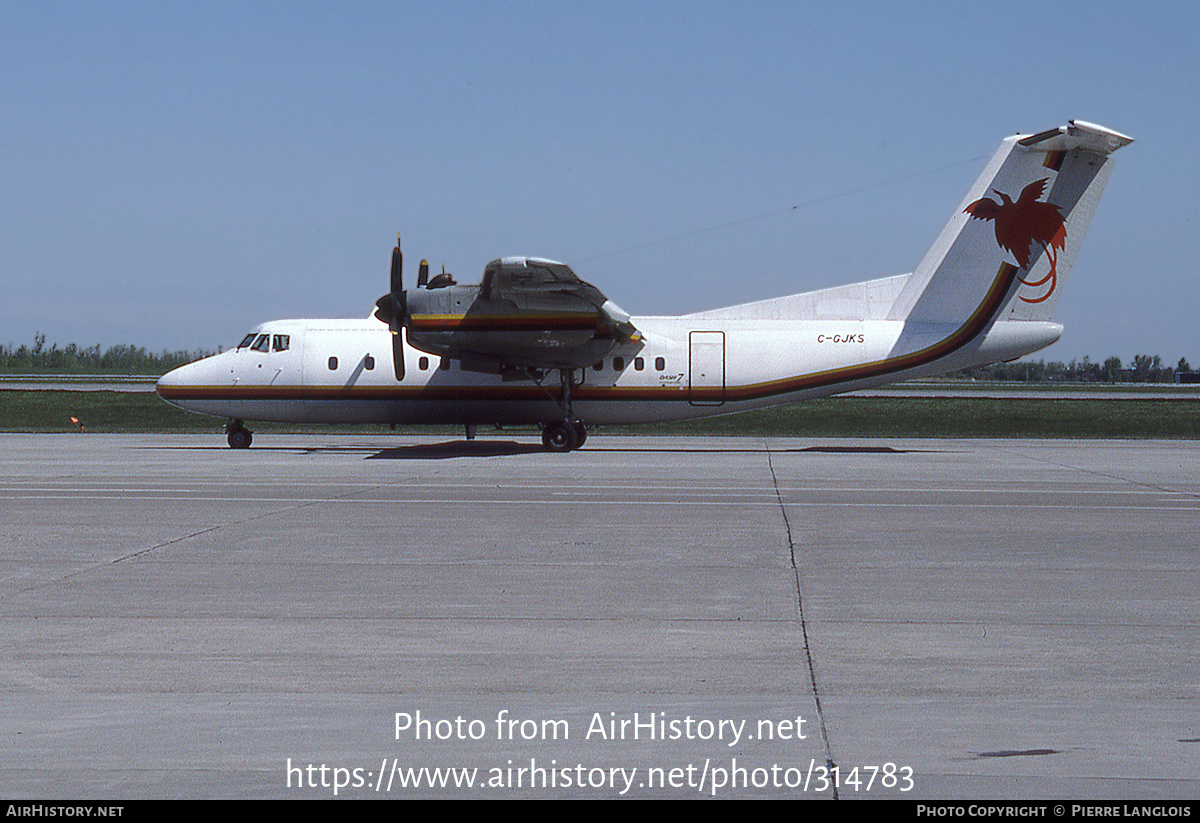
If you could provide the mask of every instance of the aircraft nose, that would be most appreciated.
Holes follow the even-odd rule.
[[[211,368],[206,359],[181,366],[160,377],[156,384],[155,390],[159,397],[165,401],[174,405],[179,405],[180,400],[187,399],[187,388],[205,385],[210,382]]]
[[[158,396],[163,400],[169,403],[176,404],[177,390],[185,386],[187,382],[184,375],[191,364],[176,368],[160,377],[156,383],[155,390]]]
[[[156,383],[155,391],[161,397],[165,388],[168,392],[172,387],[178,385],[176,373],[180,370],[177,368],[160,377]]]
[[[189,373],[194,375],[196,363],[190,363],[176,368],[161,376],[156,384],[156,392],[162,397],[164,390],[169,391],[172,389],[187,385],[192,381],[188,379]]]

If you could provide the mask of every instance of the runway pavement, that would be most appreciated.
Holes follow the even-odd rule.
[[[976,799],[1091,798],[1179,799],[1200,797],[1200,477],[1200,442],[1122,442],[591,437],[583,451],[546,454],[530,438],[502,435],[466,443],[426,437],[262,435],[248,452],[229,450],[220,435],[0,435],[1,788],[8,798],[249,797],[812,797],[837,797]]]

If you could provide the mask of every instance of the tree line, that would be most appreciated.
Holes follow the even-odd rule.
[[[116,345],[103,350],[99,344],[84,349],[73,343],[61,348],[56,344],[46,347],[44,334],[38,333],[32,346],[22,345],[16,348],[0,344],[0,373],[12,374],[33,373],[62,374],[130,374],[159,376],[177,367],[216,353],[200,350],[193,352],[183,351],[154,353],[140,347],[129,345]]]
[[[950,376],[983,381],[1037,383],[1051,382],[1070,383],[1175,383],[1177,374],[1192,374],[1192,369],[1186,358],[1181,358],[1176,366],[1165,365],[1159,356],[1135,355],[1131,364],[1125,365],[1119,357],[1111,357],[1100,363],[1085,357],[1080,361],[1072,360],[1069,364],[1058,361],[1023,361],[994,364],[966,369]]]
[[[84,349],[72,343],[61,349],[54,343],[47,349],[44,334],[38,333],[31,347],[23,345],[16,349],[0,344],[0,373],[133,374],[159,376],[177,367],[216,353],[202,350],[153,353],[133,345],[116,345],[104,350],[98,345]],[[1176,373],[1192,373],[1192,368],[1184,357],[1174,367],[1164,364],[1159,356],[1136,355],[1127,367],[1119,357],[1110,357],[1102,362],[1095,362],[1086,357],[1066,363],[1058,361],[1022,361],[974,367],[950,374],[951,378],[1004,382],[1036,383],[1051,382],[1076,383],[1176,383]]]

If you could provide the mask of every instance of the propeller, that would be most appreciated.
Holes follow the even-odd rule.
[[[405,373],[403,343],[400,331],[407,319],[407,300],[402,281],[403,257],[398,236],[396,247],[393,249],[390,273],[390,291],[377,301],[375,315],[381,321],[387,323],[392,334],[393,361],[396,379],[403,380]]]
[[[390,276],[390,292],[379,299],[376,304],[375,316],[380,320],[388,324],[392,332],[396,333],[405,323],[407,316],[407,302],[402,281],[403,257],[398,239],[397,244],[392,253]]]

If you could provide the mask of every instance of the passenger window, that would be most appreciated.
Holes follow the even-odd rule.
[[[367,370],[373,370],[375,365],[375,361],[373,357],[367,354],[364,360],[364,368]]]
[[[445,357],[441,358],[440,367],[441,370],[450,370],[451,363],[449,358]]]
[[[644,368],[645,363],[644,358],[640,357],[634,358],[634,369],[641,372]]]
[[[429,365],[429,358],[423,356],[419,358],[418,366],[420,370],[424,371],[428,369]]]
[[[614,370],[619,372],[623,370],[625,366],[624,357],[613,357],[613,366]]]
[[[594,364],[593,369],[598,372],[603,370],[603,360]]]
[[[274,343],[273,345],[274,351],[285,351],[289,349],[290,343],[290,335],[278,335],[274,335]]]
[[[655,360],[655,369],[660,372],[665,370],[665,359],[662,357],[657,357]]]
[[[332,371],[336,371],[338,367],[338,359],[335,355],[328,358],[328,368]]]
[[[269,352],[270,336],[266,334],[260,334],[251,349],[262,352]]]

